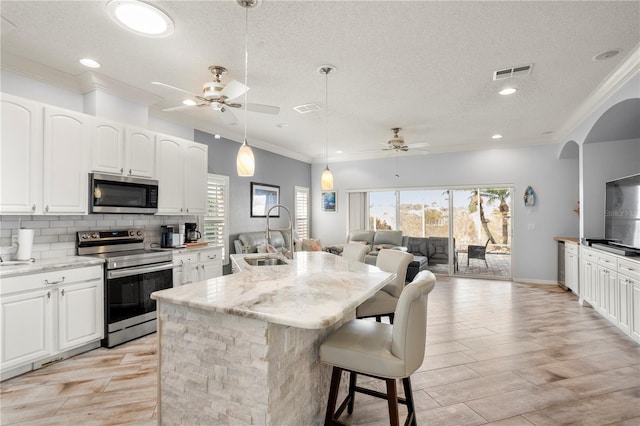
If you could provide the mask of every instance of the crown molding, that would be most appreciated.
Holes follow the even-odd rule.
[[[99,90],[121,98],[129,100],[143,105],[147,107],[161,101],[161,97],[127,84],[92,71],[87,71],[77,76],[77,78],[82,94],[90,92],[94,90]]]

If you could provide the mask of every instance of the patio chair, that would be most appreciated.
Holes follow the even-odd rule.
[[[469,259],[473,258],[476,259],[484,260],[487,268],[488,268],[488,264],[486,260],[486,250],[488,245],[490,241],[490,237],[486,242],[484,246],[476,245],[468,245],[468,249],[467,266],[469,266]]]

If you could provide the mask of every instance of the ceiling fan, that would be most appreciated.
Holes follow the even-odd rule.
[[[226,84],[221,82],[221,76],[227,72],[227,68],[217,65],[213,65],[208,68],[213,75],[213,81],[203,84],[203,95],[197,95],[183,89],[160,82],[152,82],[152,84],[161,86],[187,94],[192,97],[196,98],[201,103],[196,103],[192,105],[184,105],[162,109],[163,112],[168,112],[197,107],[207,107],[211,106],[214,110],[219,111],[224,120],[229,124],[236,124],[237,122],[235,115],[229,108],[239,108],[243,105],[232,101],[245,93],[250,88],[236,80],[234,80]],[[275,106],[251,103],[246,105],[248,111],[256,112],[275,115],[279,113],[280,108]]]
[[[415,143],[409,145],[405,144],[404,137],[398,134],[402,128],[391,128],[394,134],[392,138],[386,143],[386,148],[382,148],[383,151],[406,152],[410,149],[415,150],[413,149],[429,152],[421,148],[430,146],[429,142]]]

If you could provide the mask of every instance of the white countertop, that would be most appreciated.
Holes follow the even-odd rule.
[[[47,259],[40,259],[27,263],[9,261],[0,265],[0,278],[6,278],[23,275],[50,271],[62,269],[76,268],[95,265],[102,265],[105,260],[96,257],[82,256],[67,256]]]
[[[244,261],[245,257],[265,257],[267,254],[248,254],[230,255],[237,273],[152,293],[152,298],[162,302],[188,306],[200,309],[262,320],[279,324],[308,329],[320,329],[334,324],[395,278],[395,274],[384,272],[376,267],[359,262],[348,261],[339,256],[324,252],[296,252],[290,265],[264,266],[252,266]]]

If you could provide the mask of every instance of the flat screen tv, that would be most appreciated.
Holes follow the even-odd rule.
[[[605,239],[616,240],[614,244],[636,249],[640,249],[640,174],[631,176],[607,182],[606,183],[605,208]]]

